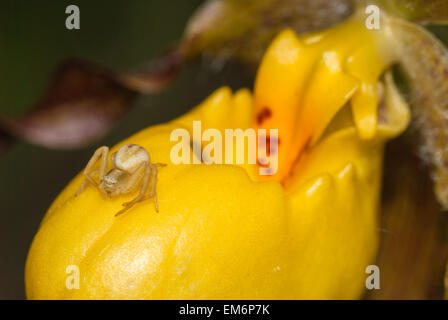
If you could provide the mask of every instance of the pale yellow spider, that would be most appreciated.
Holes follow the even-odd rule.
[[[150,154],[143,147],[133,144],[128,144],[119,148],[119,150],[111,155],[111,159],[112,169],[106,173],[108,162],[109,147],[103,146],[97,149],[89,161],[83,172],[85,179],[75,196],[77,196],[83,191],[89,181],[94,186],[106,197],[111,197],[132,192],[141,184],[140,194],[130,202],[123,203],[124,208],[114,215],[117,216],[123,213],[137,203],[154,197],[155,212],[158,212],[158,204],[157,200],[156,187],[158,168],[167,165],[162,163],[150,164]],[[90,173],[92,168],[100,158],[102,159],[99,170]],[[99,173],[99,183],[95,181],[94,176]],[[145,195],[149,185],[150,193]]]

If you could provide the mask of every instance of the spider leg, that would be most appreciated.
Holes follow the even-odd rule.
[[[93,175],[97,173],[95,171],[94,174],[90,174],[90,171],[94,165],[95,165],[99,158],[102,158],[102,160],[99,172],[99,177],[100,183],[102,180],[106,172],[107,166],[107,158],[109,150],[108,146],[103,146],[98,148],[93,155],[86,166],[83,172],[85,179],[75,196],[78,196],[83,190],[88,182],[94,186],[99,189],[99,184],[93,179]]]
[[[163,167],[167,166],[167,164],[161,163],[154,163],[156,164],[152,164],[150,165],[157,168],[158,167]]]
[[[129,185],[130,186],[134,185],[138,178],[142,169],[145,168],[145,172],[144,173],[142,186],[139,194],[136,198],[129,202],[123,203],[124,208],[114,215],[116,216],[120,215],[126,211],[134,205],[139,202],[143,199],[147,189],[151,171],[151,166],[147,162],[143,162],[139,168],[133,175],[130,180]]]
[[[159,212],[158,203],[158,199],[156,189],[158,170],[159,169],[156,168],[166,166],[166,164],[157,163],[155,164],[150,164],[151,170],[152,176],[151,174],[151,179],[150,190],[149,194],[144,197],[141,201],[151,198],[154,198],[154,204],[156,212]]]
[[[149,164],[152,168],[151,173],[151,183],[149,187],[150,191],[148,195],[145,196],[139,200],[140,202],[152,198],[154,198],[154,203],[156,212],[159,212],[158,203],[158,199],[156,190],[157,176],[158,172],[157,167],[162,167],[167,165],[158,163],[156,164]]]
[[[88,182],[87,178],[86,180],[85,178],[81,185],[79,189],[75,195],[76,196],[78,196],[85,188]],[[91,177],[93,177],[99,173],[99,171],[97,170],[91,173]]]
[[[141,201],[148,200],[146,199],[154,198],[154,203],[156,212],[159,212],[158,203],[158,199],[156,189],[158,171],[157,167],[163,167],[167,166],[167,164],[159,163],[154,163],[156,164],[151,164],[152,168],[152,175],[150,189],[150,193],[144,197]]]

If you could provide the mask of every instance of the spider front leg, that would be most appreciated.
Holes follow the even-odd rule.
[[[93,155],[89,161],[83,172],[85,179],[82,184],[75,196],[77,196],[83,191],[85,187],[88,182],[94,186],[101,191],[97,182],[93,178],[97,171],[90,173],[90,171],[94,165],[95,165],[99,158],[102,158],[102,160],[99,171],[99,181],[101,182],[106,172],[107,168],[107,164],[109,149],[107,146],[103,146],[98,148]]]
[[[76,198],[85,188],[88,182],[87,178],[86,180],[85,178],[81,185],[76,194],[75,195]],[[90,175],[92,178],[100,172],[98,170],[94,170],[96,171],[93,171]]]
[[[150,164],[152,171],[151,169],[152,174],[150,187],[150,193],[141,199],[141,201],[148,200],[146,199],[154,198],[154,203],[156,211],[157,212],[159,212],[158,207],[158,200],[156,190],[157,178],[158,172],[157,168],[166,166],[166,164],[158,163],[154,164]]]
[[[158,172],[157,168],[159,167],[166,166],[166,164],[156,163],[158,164],[147,164],[145,161],[145,171],[142,186],[139,195],[133,200],[129,202],[123,203],[123,205],[125,208],[118,212],[115,216],[117,216],[123,213],[135,204],[142,201],[152,198],[154,198],[154,203],[156,212],[158,212],[158,204],[156,190],[157,176]],[[149,194],[145,195],[148,188],[148,184],[150,190]],[[139,171],[141,170],[136,170]]]
[[[154,198],[154,203],[156,212],[159,212],[158,203],[158,199],[156,189],[157,181],[158,169],[156,168],[166,166],[166,164],[158,163],[154,164],[150,164],[152,174],[151,181],[150,189],[150,193],[141,200],[142,201],[143,201],[147,199]]]
[[[138,179],[143,168],[145,169],[144,173],[142,186],[139,194],[136,198],[129,202],[123,203],[123,205],[125,208],[121,210],[117,213],[114,215],[116,216],[120,215],[126,211],[138,202],[142,201],[146,192],[150,175],[151,168],[149,164],[145,161],[139,167],[136,171],[131,177],[128,183],[128,189],[132,189],[132,188],[137,181],[138,183]]]

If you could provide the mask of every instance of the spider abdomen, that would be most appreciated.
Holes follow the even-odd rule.
[[[138,145],[132,144],[128,144],[121,147],[112,157],[112,162],[115,168],[120,169],[129,173],[132,173],[136,171],[140,165],[144,162],[150,163],[150,157],[148,152],[142,147]]]

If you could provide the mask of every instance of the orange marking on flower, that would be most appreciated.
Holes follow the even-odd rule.
[[[271,110],[267,107],[264,107],[259,113],[258,111],[257,118],[257,124],[261,125],[267,119],[271,118],[272,114]]]

